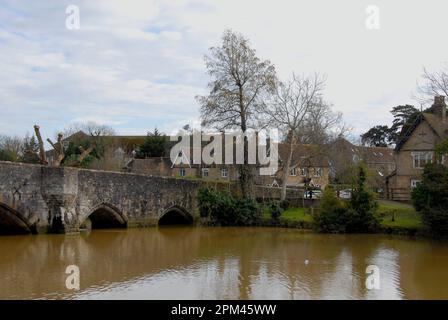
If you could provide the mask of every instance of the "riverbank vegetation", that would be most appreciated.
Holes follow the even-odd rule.
[[[210,187],[204,187],[199,190],[198,195],[199,209],[201,217],[206,224],[224,226],[247,226],[259,224],[261,217],[260,207],[256,202],[256,201],[250,198],[237,197],[226,191],[218,191]]]
[[[314,218],[315,226],[318,231],[333,233],[359,233],[374,232],[378,230],[380,225],[380,219],[377,212],[378,206],[373,193],[368,190],[366,184],[367,173],[365,168],[362,164],[358,166],[358,172],[356,182],[349,201],[345,202],[336,197],[335,192],[330,188],[326,189],[318,212]]]
[[[384,200],[378,200],[378,206],[377,213],[379,220],[379,227],[375,232],[399,234],[407,234],[412,235],[422,233],[426,230],[419,213],[410,204]],[[274,221],[271,217],[271,213],[267,205],[263,211],[262,225],[269,226],[273,226],[310,229],[317,230],[316,217],[322,218],[322,215],[319,215],[319,208],[298,208],[292,207],[282,212],[279,218]],[[332,219],[327,215],[328,222],[333,221],[331,225],[334,229],[326,229],[334,233],[342,232],[343,228],[338,224],[333,223],[338,218],[336,213]],[[343,199],[342,204],[346,206]],[[340,229],[335,228],[338,225]]]
[[[427,164],[423,172],[422,180],[412,192],[412,196],[415,208],[421,214],[423,223],[427,226],[433,235],[439,237],[445,237],[448,233],[448,168],[439,164]]]

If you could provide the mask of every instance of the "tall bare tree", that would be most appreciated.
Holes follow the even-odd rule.
[[[418,84],[417,89],[419,96],[417,98],[420,102],[425,103],[431,102],[436,95],[442,95],[448,97],[448,64],[445,64],[442,69],[438,71],[432,72],[425,68],[423,70],[422,78],[423,82]]]
[[[208,85],[210,91],[207,96],[198,96],[197,99],[201,107],[202,125],[207,126],[213,126],[219,130],[233,128],[240,129],[244,132],[254,126],[256,118],[262,107],[262,99],[263,95],[273,90],[276,78],[275,67],[267,60],[261,60],[257,57],[256,52],[249,44],[249,40],[239,33],[226,30],[223,35],[221,47],[210,47],[210,54],[205,57],[205,65],[212,80]],[[241,189],[243,196],[251,196],[253,177],[248,161],[248,153],[247,139],[244,141],[244,164],[239,167]]]
[[[279,128],[285,133],[287,142],[289,146],[289,150],[287,159],[283,159],[283,174],[281,196],[281,200],[286,199],[286,194],[287,178],[290,170],[294,147],[298,140],[297,133],[303,123],[305,118],[311,109],[315,108],[322,98],[322,92],[324,88],[326,79],[318,73],[310,77],[304,76],[298,76],[293,74],[292,79],[285,82],[279,82],[276,87],[276,91],[271,101],[265,105],[264,111],[270,124]]]
[[[327,103],[321,98],[309,111],[305,117],[303,122],[297,131],[298,142],[304,144],[308,144],[325,145],[330,143],[339,137],[344,136],[350,131],[349,127],[343,120],[343,113],[333,111],[331,104]]]

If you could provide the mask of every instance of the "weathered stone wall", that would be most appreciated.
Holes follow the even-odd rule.
[[[199,215],[196,201],[197,190],[200,184],[199,182],[165,177],[154,177],[134,174],[85,170],[79,170],[79,186],[77,202],[78,214],[80,222],[85,219],[97,208],[105,204],[114,207],[117,212],[127,221],[128,226],[136,226],[141,227],[155,225],[161,216],[166,212],[172,208],[178,208],[187,212],[196,218]]]
[[[183,214],[197,218],[199,214],[196,201],[196,197],[200,182],[172,178],[158,177],[124,173],[65,168],[46,167],[37,165],[21,164],[6,162],[0,162],[0,215],[5,217],[8,223],[21,223],[31,231],[39,233],[50,232],[76,232],[88,217],[99,208],[104,208],[131,227],[143,227],[157,224],[158,220],[167,212],[174,209]]]
[[[38,166],[22,164],[14,164],[6,162],[0,162],[0,204],[8,207],[1,211],[4,215],[6,210],[16,220],[21,220],[33,232],[45,231],[49,223],[48,209],[47,202],[40,191],[42,184],[42,167]]]

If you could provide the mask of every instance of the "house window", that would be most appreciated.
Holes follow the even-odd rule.
[[[301,176],[307,176],[308,174],[308,169],[306,168],[302,168],[301,171]]]
[[[321,177],[322,175],[322,168],[315,168],[315,177]]]
[[[438,159],[438,163],[443,165],[444,164],[446,163],[446,155],[440,155]]]
[[[413,162],[413,167],[417,169],[423,169],[425,165],[432,162],[433,153],[431,152],[414,152],[413,154],[412,152]]]
[[[222,169],[221,170],[221,177],[223,178],[227,178],[228,176],[228,169],[224,168]]]
[[[296,176],[296,168],[294,167],[295,168],[291,168],[290,171],[290,176]]]
[[[208,177],[208,168],[202,168],[202,176],[204,177]]]
[[[185,169],[181,169],[180,168],[179,173],[181,177],[185,177],[186,175],[186,170]]]
[[[417,184],[421,182],[420,180],[412,179],[411,180],[411,188],[413,188],[417,187]]]

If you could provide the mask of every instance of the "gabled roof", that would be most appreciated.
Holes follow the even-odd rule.
[[[419,115],[407,132],[405,132],[403,136],[396,146],[395,151],[399,151],[401,148],[410,137],[414,131],[422,122],[422,121],[426,121],[431,128],[438,137],[442,139],[448,139],[448,122],[443,122],[440,116],[428,112],[424,112]]]

